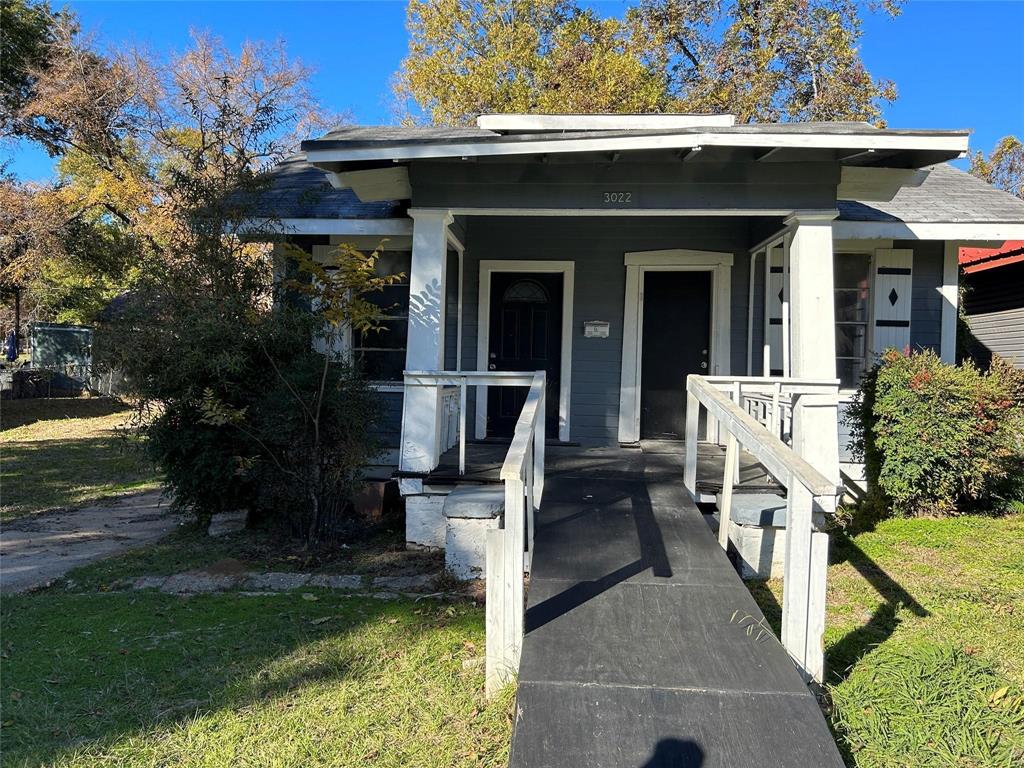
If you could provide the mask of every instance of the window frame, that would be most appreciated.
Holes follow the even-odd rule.
[[[367,352],[402,353],[404,358],[408,349],[408,334],[406,338],[406,343],[400,347],[357,346],[357,333],[350,327],[348,331],[347,347],[349,358],[353,365],[360,364],[360,354]],[[382,313],[381,320],[405,320],[407,328],[409,321],[409,309],[411,298],[410,281],[411,263],[412,255],[410,250],[396,249],[386,253],[405,254],[409,263],[409,268],[404,270],[406,277],[401,281],[391,285],[406,288],[407,297],[405,314]],[[391,379],[372,378],[368,380],[369,385],[375,389],[383,391],[394,388],[397,392],[404,389],[404,377],[400,372],[397,378]]]
[[[875,257],[874,249],[850,246],[845,248],[835,247],[833,255],[833,319],[834,333],[840,325],[851,326],[864,326],[864,358],[847,355],[838,355],[838,347],[835,355],[836,367],[836,377],[839,378],[839,360],[862,360],[865,372],[870,366],[874,356],[874,342],[873,338],[875,285],[874,275]],[[835,281],[836,262],[839,258],[866,257],[867,291],[865,321],[840,321],[835,317],[838,292],[856,290],[852,288],[841,288],[836,286]],[[845,386],[840,382],[839,394],[851,394],[857,391],[860,384],[859,379],[854,386]]]

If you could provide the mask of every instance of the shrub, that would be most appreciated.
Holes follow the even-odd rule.
[[[851,448],[865,464],[869,487],[868,504],[876,512],[889,509],[895,515],[948,514],[964,508],[991,508],[1020,499],[1023,488],[1024,444],[1024,375],[997,358],[987,373],[980,372],[971,362],[960,366],[943,364],[931,350],[905,355],[891,348],[866,375],[846,418],[852,433]]]

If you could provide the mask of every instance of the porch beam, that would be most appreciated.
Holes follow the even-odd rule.
[[[443,368],[445,295],[448,239],[448,227],[453,221],[452,213],[442,210],[409,211],[413,221],[409,317],[406,370],[439,370]],[[439,386],[407,388],[403,400],[403,410],[400,467],[401,471],[428,472],[436,467],[440,454],[440,433],[441,391]]]

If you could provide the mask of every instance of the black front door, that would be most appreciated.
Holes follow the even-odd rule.
[[[707,374],[710,357],[710,304],[711,274],[706,271],[645,272],[643,288],[643,310],[641,376],[641,415],[640,432],[642,438],[683,439],[685,433],[685,379],[688,374]]]
[[[547,379],[546,402],[546,432],[549,437],[558,435],[563,277],[561,273],[514,273],[496,272],[491,274],[488,369],[502,371],[546,371]],[[497,437],[511,437],[528,390],[523,387],[489,387],[488,392],[487,435]]]

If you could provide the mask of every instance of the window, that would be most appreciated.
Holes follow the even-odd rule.
[[[380,308],[383,318],[379,328],[365,332],[354,331],[352,342],[353,358],[372,381],[396,382],[402,380],[406,357],[410,292],[408,279],[411,263],[410,253],[404,252],[383,252],[377,263],[377,273],[382,276],[402,273],[406,276],[401,281],[386,287],[381,291],[368,294],[365,298]]]
[[[841,388],[856,388],[866,368],[868,359],[868,327],[870,312],[870,254],[853,254],[837,253],[834,260],[834,275],[836,338],[836,366]]]

